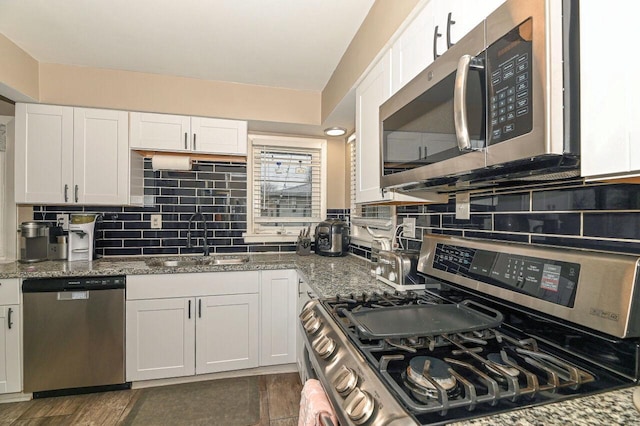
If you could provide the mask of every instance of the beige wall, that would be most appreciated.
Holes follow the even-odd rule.
[[[305,124],[320,124],[320,92],[294,90],[153,74],[42,63],[40,67],[40,101],[45,103],[181,114]]]
[[[346,144],[344,139],[328,139],[327,154],[327,205],[327,209],[344,209],[349,207],[345,202],[345,183],[346,179],[345,172],[345,154]]]
[[[4,100],[0,99],[0,116],[15,116],[15,107],[13,103],[5,102]]]
[[[326,119],[350,90],[379,52],[384,48],[386,44],[420,0],[376,0],[367,16],[351,42],[324,89],[322,93],[322,120]]]
[[[39,83],[38,79],[39,65],[36,60],[3,35],[0,33],[0,83],[3,94],[11,99],[15,98],[9,93],[15,91],[34,99],[38,100],[39,90]]]

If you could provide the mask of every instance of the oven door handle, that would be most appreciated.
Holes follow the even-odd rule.
[[[482,65],[472,64],[473,57],[470,55],[464,55],[459,59],[458,63],[454,87],[454,123],[457,141],[459,150],[463,152],[475,150],[479,148],[474,148],[471,143],[468,125],[468,114],[466,102],[469,72],[471,68],[478,69],[482,69]]]

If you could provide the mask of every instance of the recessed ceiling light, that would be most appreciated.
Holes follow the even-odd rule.
[[[346,129],[339,127],[332,127],[325,129],[324,132],[327,136],[342,136],[346,134]]]

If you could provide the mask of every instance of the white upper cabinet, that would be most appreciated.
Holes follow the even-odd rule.
[[[69,202],[73,181],[73,108],[69,107],[31,104],[16,104],[15,188],[16,203],[62,203]]]
[[[83,108],[74,108],[74,202],[85,204],[126,204],[128,200],[129,168],[128,123],[128,113],[124,111],[89,109]]]
[[[356,146],[356,203],[363,203],[377,201],[384,199],[380,186],[381,168],[379,106],[390,97],[390,53],[388,53],[374,66],[356,90],[356,129],[357,133]]]
[[[15,195],[17,203],[120,205],[129,204],[130,160],[128,142],[128,112],[33,104],[16,104],[16,158]]]
[[[441,55],[452,45],[456,43],[506,0],[433,0],[434,26],[438,27],[437,47],[436,54]]]
[[[130,116],[130,148],[139,149],[180,152],[191,152],[207,154],[238,155],[247,155],[247,122],[243,121],[173,115],[132,112]]]
[[[636,177],[640,175],[640,101],[640,82],[633,67],[629,65],[629,47],[623,42],[611,43],[612,38],[619,41],[633,40],[635,28],[634,14],[624,8],[629,2],[612,7],[600,2],[580,2],[580,42],[582,54],[580,60],[580,92],[581,172],[583,176],[589,179]],[[615,29],[605,37],[600,30],[604,22],[615,22]],[[601,52],[606,52],[607,62],[605,67],[599,57]]]
[[[434,61],[433,51],[434,23],[434,1],[432,0],[425,5],[425,6],[404,31],[392,46],[391,51],[391,58],[392,94],[397,91]]]

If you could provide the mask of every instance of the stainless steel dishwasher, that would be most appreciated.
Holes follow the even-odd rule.
[[[23,322],[24,350],[24,392],[34,392],[34,398],[69,393],[76,393],[130,387],[125,381],[125,276],[108,277],[93,277],[38,279],[24,280],[22,287],[24,304]]]

